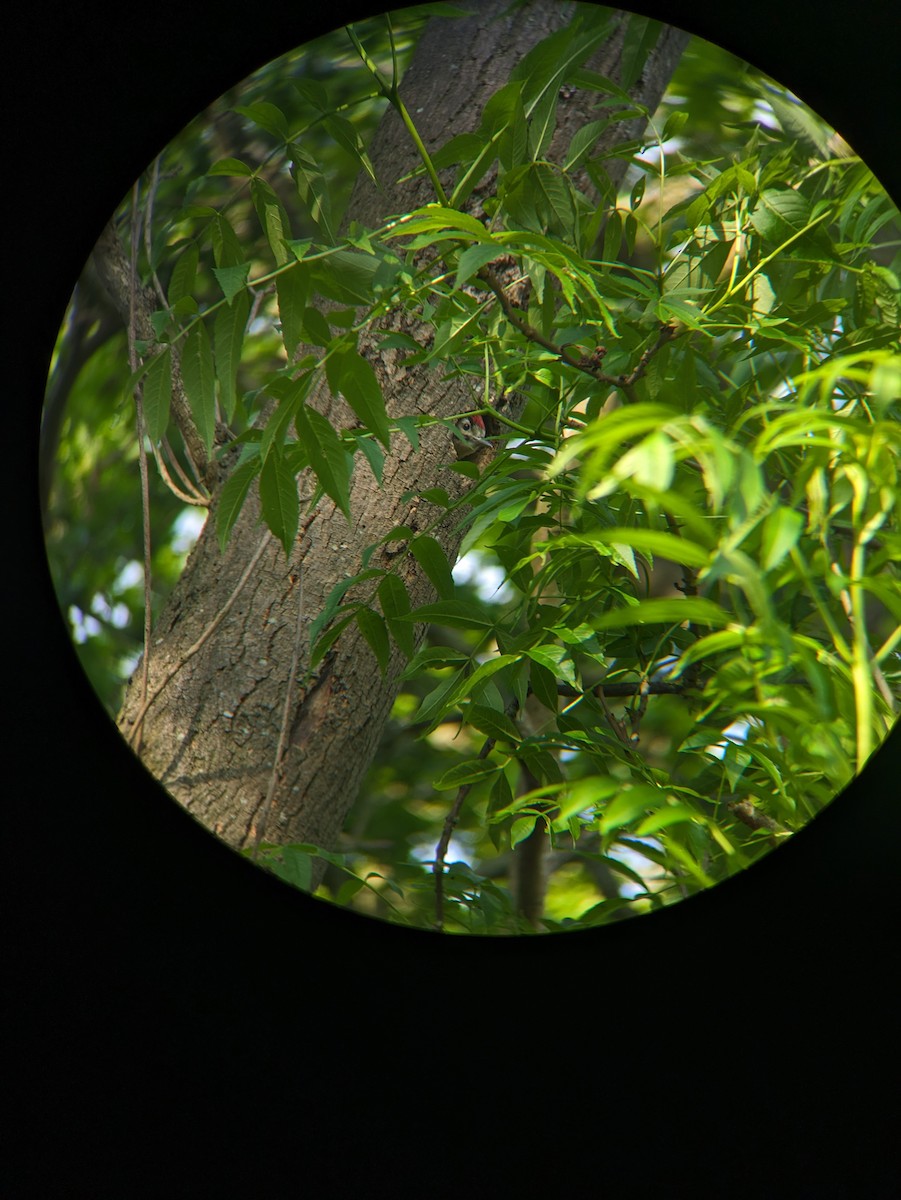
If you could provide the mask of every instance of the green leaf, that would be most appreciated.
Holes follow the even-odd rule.
[[[455,673],[439,681],[436,687],[423,698],[413,720],[418,724],[426,726],[425,733],[436,723],[442,720],[455,704],[455,700],[461,684],[460,676]]]
[[[810,207],[808,201],[800,192],[790,188],[768,188],[762,192],[758,202],[750,217],[753,226],[764,239],[772,243],[782,244],[802,229],[810,220]]]
[[[440,170],[458,164],[471,162],[479,153],[485,144],[484,139],[476,133],[470,132],[454,136],[430,155],[435,168]],[[455,197],[450,206],[454,208],[460,208],[462,202]],[[424,173],[424,168],[420,166],[420,171]]]
[[[662,28],[661,23],[650,18],[632,13],[629,16],[620,57],[620,85],[627,93],[639,79],[649,54],[657,43]]]
[[[257,456],[235,468],[222,488],[216,507],[216,529],[220,550],[224,551],[230,532],[242,509],[245,499],[250,487],[260,470],[260,460]]]
[[[436,791],[457,789],[463,786],[476,784],[488,778],[496,773],[498,769],[497,764],[481,759],[471,759],[454,766],[440,775],[432,784]]]
[[[309,294],[309,274],[304,267],[296,267],[278,275],[275,281],[283,343],[289,362],[293,361],[297,347],[303,338],[305,307]]]
[[[356,611],[356,619],[362,635],[373,652],[383,675],[386,671],[390,660],[390,645],[386,623],[382,616],[368,607],[362,607]]]
[[[362,434],[356,438],[356,444],[367,460],[378,485],[382,485],[385,456],[379,446],[372,437]]]
[[[244,177],[252,177],[254,172],[252,168],[238,159],[233,157],[225,157],[217,162],[208,170],[207,174],[211,176],[216,176],[220,175]]]
[[[242,245],[229,220],[222,213],[216,213],[211,225],[211,238],[215,263],[218,268],[234,267],[241,265],[244,259],[244,255]]]
[[[419,606],[407,615],[406,619],[417,623],[428,622],[441,624],[454,628],[485,630],[493,629],[495,620],[470,600],[456,599],[452,601],[445,601]]]
[[[258,178],[254,178],[251,185],[251,196],[261,225],[277,265],[282,266],[293,259],[286,242],[291,236],[290,227],[287,215],[276,194],[270,185]]]
[[[336,396],[339,391],[368,430],[372,431],[387,450],[391,450],[391,432],[385,407],[385,400],[375,372],[358,350],[348,348],[329,355],[325,368],[329,378],[329,386]]]
[[[235,411],[237,371],[240,364],[244,337],[250,304],[247,292],[239,292],[231,304],[217,311],[214,322],[215,367],[219,385],[220,400],[225,420],[230,422]]]
[[[236,265],[217,267],[213,267],[213,273],[217,280],[227,301],[231,303],[236,295],[244,289],[248,278],[250,267],[250,263],[241,263]]]
[[[335,503],[350,523],[351,518],[350,511],[349,486],[352,458],[344,448],[338,436],[328,420],[316,410],[302,404],[296,411],[295,422],[298,434],[309,456],[311,465],[323,490]]]
[[[305,102],[319,113],[327,112],[330,108],[329,94],[324,84],[315,79],[309,78],[295,78],[292,85]]]
[[[471,344],[479,333],[482,314],[481,306],[468,311],[464,310],[453,313],[450,318],[438,327],[432,346],[427,357],[439,361],[444,360],[463,346]]]
[[[565,647],[552,644],[546,644],[533,647],[526,651],[528,657],[548,670],[557,678],[564,680],[573,686],[576,686],[575,666],[570,655],[570,651]]]
[[[678,136],[688,122],[689,114],[685,109],[677,109],[669,114],[666,120],[661,136],[661,143],[665,143],[669,140]]]
[[[519,661],[518,655],[500,654],[480,664],[470,675],[459,681],[458,686],[457,699],[474,694],[480,691],[488,680],[511,665]]]
[[[334,139],[353,157],[356,162],[364,168],[373,182],[378,186],[378,182],[374,168],[365,149],[362,139],[353,125],[346,118],[334,113],[330,113],[324,117],[324,126]]]
[[[683,537],[662,531],[638,528],[620,527],[612,527],[599,532],[580,535],[583,541],[597,540],[612,545],[623,544],[641,551],[659,555],[674,562],[696,568],[701,568],[708,564],[710,554],[704,547]]]
[[[634,834],[638,837],[644,837],[675,824],[688,822],[696,820],[696,814],[689,808],[683,805],[668,805],[647,817],[637,826]]]
[[[563,164],[563,170],[569,172],[577,169],[590,154],[596,145],[601,135],[610,123],[610,118],[588,122],[577,130],[570,142]]]
[[[465,234],[476,241],[492,242],[491,235],[481,222],[474,217],[451,208],[435,204],[415,210],[396,224],[392,232],[395,236],[408,235],[432,231],[448,232],[452,231]],[[501,253],[502,249],[498,247],[497,253]]]
[[[491,96],[484,107],[478,133],[453,137],[447,147],[453,146],[454,160],[461,164],[460,176],[451,197],[451,208],[460,209],[497,158],[506,171],[523,160],[526,148],[527,130],[521,95],[521,83],[514,81],[506,84]]]
[[[702,597],[687,597],[681,598],[653,598],[612,610],[590,620],[591,627],[596,630],[620,628],[650,624],[680,624],[686,621],[691,621],[702,625],[727,626],[735,617],[712,601]]]
[[[311,624],[310,629],[310,635],[311,641],[315,641],[321,630],[331,622],[337,613],[344,597],[351,588],[363,582],[382,576],[383,572],[376,569],[366,569],[352,576],[346,577],[338,581],[330,591],[322,608]],[[353,611],[348,614],[348,619],[353,619],[356,609],[360,605],[354,604]]]
[[[403,619],[411,610],[411,605],[407,591],[403,583],[396,575],[388,574],[383,577],[378,586],[378,599],[389,630],[396,643],[409,660],[415,652],[415,638],[412,626]]]
[[[297,533],[299,518],[299,504],[296,479],[293,473],[288,467],[281,453],[273,452],[267,456],[260,471],[259,488],[263,519],[271,531],[281,542],[287,557]]]
[[[556,712],[558,704],[556,674],[546,666],[532,658],[530,665],[529,677],[532,690],[538,701],[552,712]]]
[[[199,258],[199,251],[197,245],[192,242],[186,247],[177,260],[171,274],[167,291],[167,296],[170,307],[175,305],[184,298],[192,295]]]
[[[235,106],[234,111],[246,117],[261,128],[272,134],[281,141],[286,141],[289,134],[288,122],[283,112],[273,103],[266,101],[256,101],[248,105]]]
[[[344,304],[371,304],[373,299],[373,278],[379,265],[379,260],[375,255],[353,250],[341,250],[311,265],[314,284],[321,295]]]
[[[152,358],[143,381],[142,398],[143,415],[148,436],[155,445],[162,437],[168,425],[172,386],[171,369],[171,349],[167,347]]]
[[[765,571],[769,571],[780,564],[786,556],[797,544],[804,526],[804,519],[801,513],[796,510],[780,505],[770,512],[763,524],[762,539],[762,566]]]
[[[464,715],[467,724],[495,739],[509,741],[515,744],[522,740],[522,735],[513,721],[504,713],[480,704],[471,703],[466,706]]]
[[[532,834],[539,819],[534,816],[528,816],[515,819],[511,826],[510,834],[511,848],[525,840]]]
[[[604,261],[611,262],[618,260],[623,236],[623,219],[619,211],[614,211],[608,219],[604,231],[603,255]]]
[[[419,453],[420,443],[417,418],[413,417],[399,417],[395,419],[395,424],[408,440],[415,453]]]
[[[304,309],[303,320],[304,335],[310,343],[324,347],[328,346],[333,336],[332,330],[323,314],[316,307],[308,307]]]
[[[308,374],[296,380],[287,380],[283,377],[271,381],[266,390],[279,401],[276,408],[270,415],[263,430],[259,448],[260,458],[265,459],[274,446],[277,452],[284,447],[287,432],[309,389],[312,375]]]
[[[532,163],[508,173],[505,178],[501,193],[504,206],[514,220],[529,229],[541,233],[546,229],[558,236],[572,237],[575,220],[575,210],[568,183],[558,170],[548,163]]]
[[[666,793],[648,784],[636,784],[624,790],[606,806],[599,823],[599,828],[602,835],[621,828],[629,824],[639,816],[643,815],[648,808],[656,808],[665,802]]]
[[[455,587],[447,556],[437,541],[429,535],[420,535],[412,540],[410,547],[411,552],[425,572],[442,600],[450,600],[454,595]]]
[[[538,159],[551,139],[556,123],[556,109],[560,87],[576,73],[593,51],[609,34],[612,25],[604,12],[591,13],[595,28],[586,30],[584,21],[577,17],[567,28],[559,30],[542,41],[529,52],[511,72],[511,81],[521,80],[525,114],[529,121],[529,146],[532,157]]]
[[[215,430],[215,376],[212,350],[209,335],[203,322],[199,322],[192,327],[185,340],[180,362],[182,379],[193,419],[208,454],[211,452]]]
[[[310,665],[312,669],[318,665],[344,630],[355,618],[355,610],[344,615],[332,625],[319,637],[314,637],[313,630],[315,626],[311,626],[311,640],[312,646],[310,658]]]
[[[455,284],[458,289],[485,265],[498,257],[499,247],[493,244],[489,245],[480,243],[467,248],[459,257]]]
[[[273,873],[279,878],[301,890],[308,891],[312,889],[313,867],[313,855],[297,846],[286,846],[280,848],[279,853],[280,863],[277,858],[272,860],[270,864]]]
[[[807,149],[821,158],[829,158],[828,144],[829,136],[828,132],[807,107],[802,104],[768,91],[766,98],[785,134],[799,142]]]
[[[554,819],[554,828],[564,828],[571,817],[584,812],[594,813],[603,801],[619,792],[623,786],[622,782],[607,776],[592,775],[571,782],[560,800],[558,813]]]
[[[740,630],[721,630],[706,636],[693,643],[682,655],[678,665],[672,676],[674,680],[692,663],[709,656],[740,648],[745,643],[745,633]]]
[[[327,244],[334,244],[336,240],[332,217],[332,202],[328,179],[315,159],[310,157],[297,143],[291,142],[288,148],[292,164],[291,172],[295,182],[298,198],[306,210],[310,220],[315,226],[322,241]]]

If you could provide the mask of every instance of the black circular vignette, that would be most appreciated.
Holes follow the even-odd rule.
[[[901,738],[897,729],[850,789],[791,842],[742,876],[650,918],[574,936],[487,940],[417,934],[353,915],[294,892],[230,852],[170,801],[127,750],[80,670],[50,585],[36,500],[37,430],[50,351],[74,282],[109,213],[148,161],[203,107],[258,66],[338,23],[373,12],[371,4],[282,13],[251,29],[245,5],[187,6],[164,1],[131,17],[33,3],[9,33],[13,146],[6,149],[15,226],[5,302],[10,396],[25,402],[26,438],[16,438],[6,552],[8,616],[14,670],[7,686],[7,963],[13,1007],[6,1029],[16,1060],[12,1138],[24,1150],[10,1195],[53,1194],[63,1169],[72,1195],[277,1195],[327,1175],[336,1194],[504,1194],[523,1165],[532,1179],[535,1142],[558,1185],[526,1193],[553,1195],[584,1158],[601,1186],[624,1167],[640,1195],[659,1158],[677,1196],[681,1162],[698,1195],[716,1195],[729,1168],[728,1194],[757,1178],[756,1195],[879,1196],[889,1116],[878,1104],[895,1045],[887,1000],[897,904]],[[898,201],[896,31],[879,32],[887,9],[877,0],[855,4],[679,2],[634,6],[724,46],[783,82],[842,132]],[[478,1164],[485,1129],[497,1150],[496,1177]],[[548,1115],[558,1106],[579,1116],[570,1129]]]

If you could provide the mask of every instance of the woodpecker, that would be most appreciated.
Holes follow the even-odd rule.
[[[483,417],[477,413],[471,416],[463,417],[456,421],[456,430],[457,440],[456,449],[458,458],[469,458],[483,448],[492,446],[485,436],[486,429]]]

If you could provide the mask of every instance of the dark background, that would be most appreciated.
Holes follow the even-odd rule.
[[[23,5],[5,31],[4,411],[7,452],[5,537],[7,676],[5,715],[4,949],[9,1117],[0,1169],[13,1172],[8,1196],[569,1196],[576,1173],[596,1193],[674,1196],[887,1197],[897,1136],[897,1015],[894,995],[901,832],[901,739],[896,732],[852,788],[802,833],[748,874],[652,918],[570,937],[481,941],[415,934],[362,919],[301,896],[237,858],[177,808],[132,759],[79,669],[49,583],[37,506],[37,435],[49,354],[73,284],[105,220],[149,160],[208,102],[272,57],[373,7],[196,5],[160,0],[153,6]],[[899,27],[882,0],[830,5],[803,1],[637,3],[637,8],[722,44],[786,84],[838,129],[900,200],[897,140]]]

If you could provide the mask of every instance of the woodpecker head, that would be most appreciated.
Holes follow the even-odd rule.
[[[483,417],[477,414],[460,418],[456,423],[457,447],[457,455],[460,459],[472,456],[481,449],[492,445],[485,437],[486,429]]]

